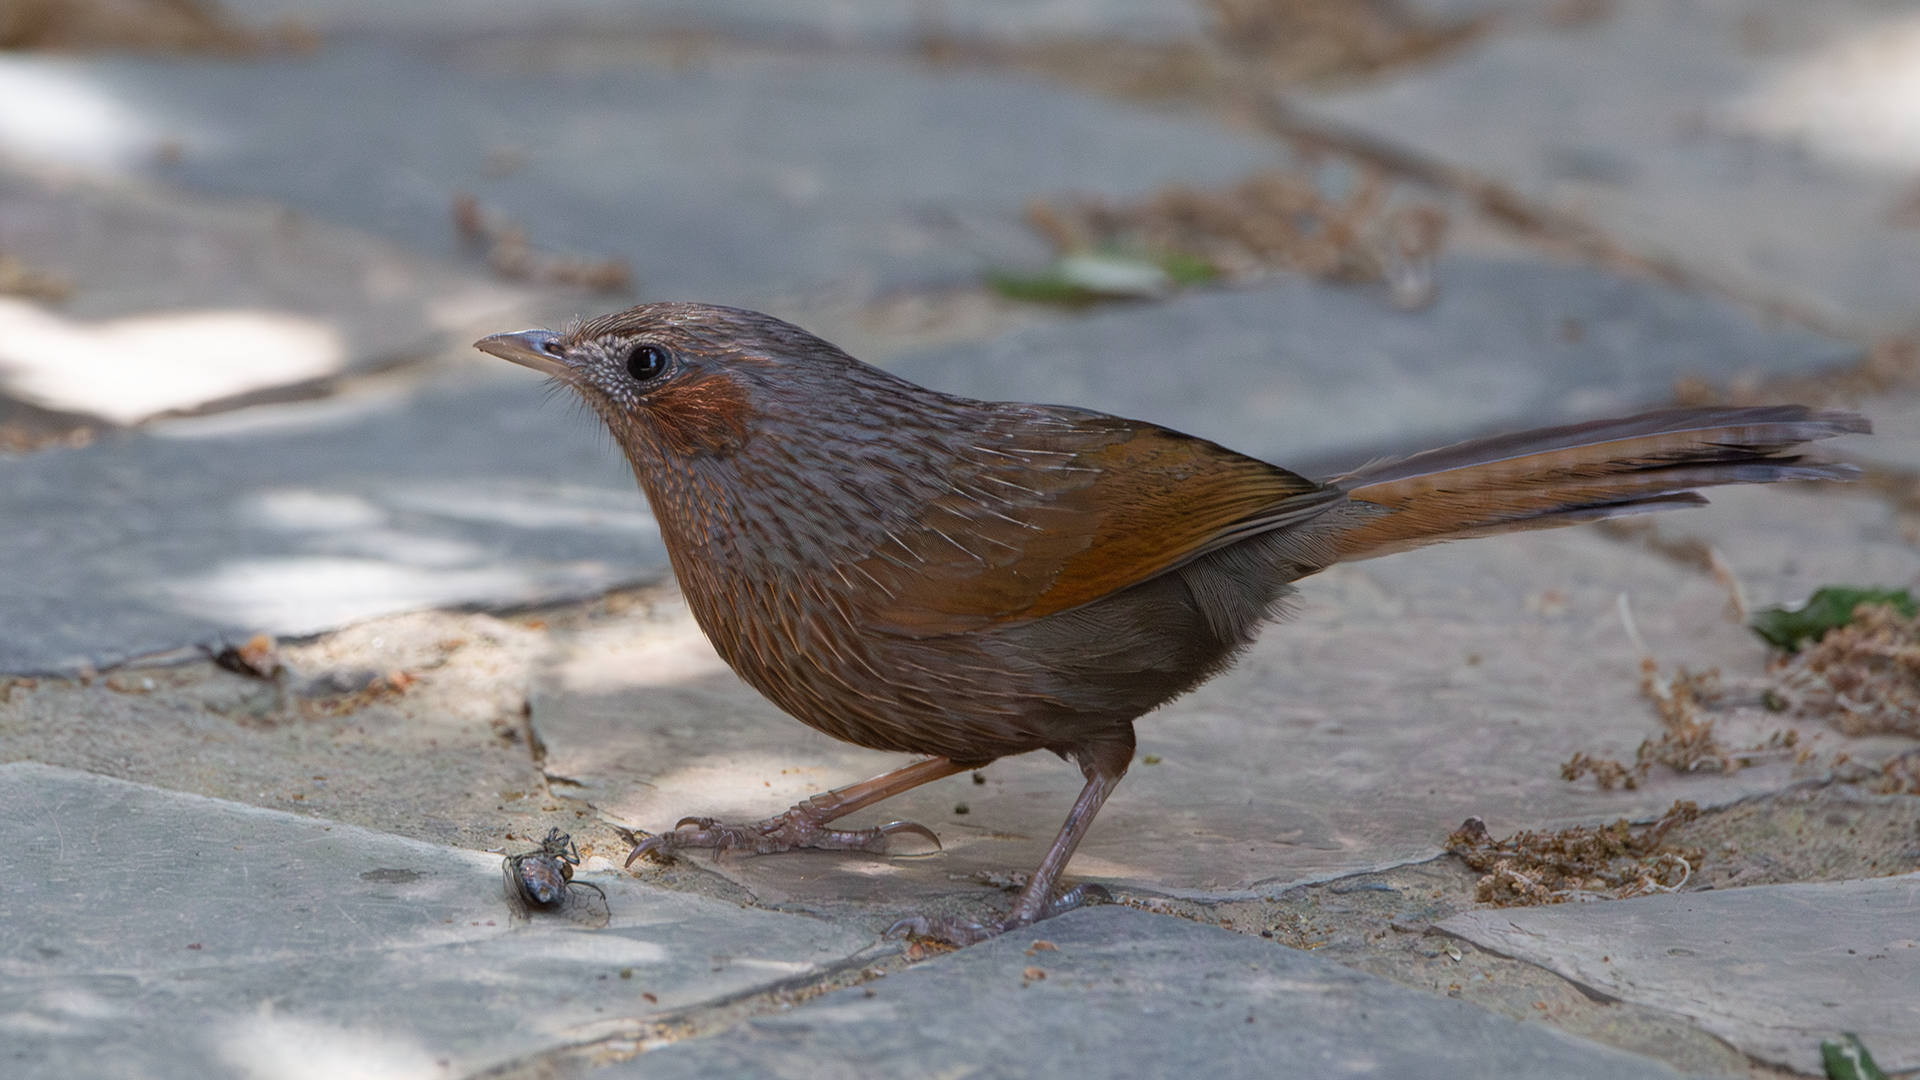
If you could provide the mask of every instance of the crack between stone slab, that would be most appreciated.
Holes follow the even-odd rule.
[[[1436,935],[1455,939],[1465,943],[1481,953],[1543,972],[1566,984],[1595,1004],[1602,1006],[1641,1009],[1675,1018],[1699,1033],[1717,1041],[1731,1052],[1745,1058],[1751,1070],[1756,1065],[1771,1072],[1788,1067],[1785,1062],[1771,1061],[1740,1048],[1703,1022],[1703,1017],[1697,1014],[1617,997],[1590,985],[1577,976],[1533,960],[1510,954],[1435,923],[1428,932]]]
[[[1125,889],[1130,893],[1144,893],[1197,903],[1210,904],[1278,899],[1292,892],[1347,879],[1379,874],[1395,869],[1426,865],[1451,857],[1446,851],[1437,848],[1428,854],[1392,860],[1367,866],[1327,872],[1296,879],[1276,876],[1253,882],[1243,889],[1221,892],[1169,889],[1161,891],[1134,888],[1116,885],[1111,887]]]
[[[1519,1021],[1538,1019],[1544,1026],[1680,1066],[1681,1058],[1659,1053],[1646,1043],[1606,1037],[1599,1028],[1552,1010],[1534,1016],[1511,991],[1533,984],[1566,989],[1590,1008],[1615,1009],[1655,1019],[1709,1040],[1732,1060],[1746,1061],[1747,1067],[1711,1071],[1711,1075],[1785,1076],[1744,1054],[1692,1020],[1674,1012],[1628,1002],[1596,1002],[1589,989],[1551,969],[1501,955],[1458,934],[1438,930],[1436,921],[1407,917],[1430,900],[1442,901],[1441,891],[1452,895],[1441,906],[1454,906],[1451,914],[1480,909],[1470,898],[1471,888],[1461,879],[1467,869],[1449,855],[1430,862],[1399,868],[1400,874],[1412,871],[1427,880],[1395,879],[1401,900],[1374,908],[1331,907],[1327,904],[1348,901],[1365,889],[1337,893],[1331,884],[1291,890],[1269,902],[1291,910],[1243,910],[1221,920],[1210,909],[1153,911],[1248,935],[1255,930],[1277,946],[1319,953],[1344,966],[1382,977],[1423,995],[1462,998],[1460,993],[1442,992],[1448,981],[1409,957],[1406,938],[1459,939],[1480,971],[1492,971],[1499,992],[1490,997],[1473,992],[1485,989],[1465,977],[1465,1001],[1475,1007]],[[1411,949],[1413,955],[1445,965],[1440,953],[1422,946]],[[1452,861],[1461,874],[1427,875],[1424,871]],[[1377,940],[1367,929],[1382,919],[1387,923],[1371,928],[1389,932]],[[1430,885],[1438,891],[1423,897]],[[1599,1021],[1599,1013],[1585,1018]]]
[[[609,1029],[470,1074],[468,1080],[548,1080],[627,1060],[666,1045],[724,1033],[760,1016],[777,1014],[810,999],[841,988],[869,982],[906,967],[905,942],[883,941],[818,970],[755,989],[742,991],[653,1016],[595,1022],[595,1027]]]
[[[1509,961],[1533,967],[1566,982],[1588,999],[1600,1005],[1615,1005],[1632,1004],[1625,999],[1613,996],[1587,984],[1581,980],[1543,964],[1493,948],[1458,931],[1449,929],[1437,921],[1427,927],[1423,933],[1457,940],[1466,943],[1476,950]],[[1460,912],[1464,915],[1473,912]]]

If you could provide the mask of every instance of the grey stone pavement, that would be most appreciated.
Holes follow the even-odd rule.
[[[1838,1],[1811,8],[1787,0],[1708,4],[1671,0],[1623,0],[1583,26],[1540,26],[1491,39],[1458,61],[1363,89],[1299,96],[1294,103],[1307,117],[1374,138],[1441,165],[1461,168],[1591,223],[1642,257],[1669,264],[1703,283],[1789,308],[1851,333],[1884,334],[1911,331],[1920,294],[1920,232],[1911,224],[1915,169],[1920,166],[1920,133],[1913,128],[1911,74],[1920,42],[1920,13],[1912,4]]]
[[[248,58],[0,51],[0,799],[14,839],[0,848],[0,1075],[113,1077],[997,1076],[1744,1076],[1817,1075],[1820,1039],[1856,1031],[1890,1072],[1920,1070],[1920,794],[1870,786],[1914,737],[1854,734],[1759,706],[1769,656],[1737,611],[1803,599],[1822,584],[1920,585],[1920,359],[1920,118],[1920,5],[1648,1],[1387,4],[1402,30],[1480,20],[1456,47],[1382,63],[1318,5],[1272,0],[1267,17],[1347,59],[1308,83],[1276,75],[1204,5],[1171,0],[728,0],[724,2],[229,0],[245,24],[301,28],[302,47]],[[466,344],[481,334],[607,312],[639,299],[702,299],[771,309],[923,383],[982,397],[1067,402],[1162,422],[1314,474],[1493,430],[1623,413],[1700,395],[1813,397],[1867,412],[1877,431],[1834,448],[1869,469],[1851,488],[1738,490],[1647,525],[1492,538],[1338,568],[1317,577],[1234,671],[1140,722],[1140,756],[1068,871],[1119,899],[955,954],[881,937],[903,913],[991,913],[1053,834],[1078,784],[1055,759],[1016,758],[915,790],[858,819],[925,821],[941,852],[684,859],[620,870],[629,835],[693,814],[760,816],[902,761],[835,743],[784,717],[727,673],[677,600],[645,501],[592,418]],[[1365,174],[1451,218],[1432,304],[1404,311],[1381,285],[1276,275],[1084,310],[1016,304],[983,287],[988,272],[1040,270],[1052,249],[1021,217],[1032,200],[1223,188],[1266,168],[1337,184]],[[1446,837],[1470,816],[1497,835],[1660,816],[1678,799],[1706,809],[1673,835],[1702,854],[1678,892],[1540,908],[1487,907]],[[1744,769],[1652,775],[1631,791],[1559,778],[1575,752],[1629,759],[1659,723],[1639,684],[1643,654],[1663,670],[1718,668],[1731,692],[1709,715]],[[490,234],[517,227],[543,259],[624,260],[634,280],[610,292],[498,273],[453,215],[468,194]],[[560,827],[584,859],[567,912],[514,919],[500,863]],[[1210,73],[1130,97],[1087,75],[1087,59]]]
[[[1689,896],[1650,897],[1579,913],[1566,908],[1470,912],[1454,916],[1441,926],[1496,951],[1539,962],[1585,985],[1625,1000],[1652,1003],[1688,1015],[1741,1048],[1805,1072],[1818,1072],[1817,1044],[1830,1028],[1826,1010],[1849,1007],[1834,999],[1856,999],[1848,1023],[1884,1060],[1912,1060],[1920,1033],[1920,1003],[1911,992],[1919,979],[1920,943],[1912,935],[1889,937],[1888,931],[1911,926],[1920,906],[1920,874],[1820,885],[1777,885],[1730,891],[1704,904]],[[1753,953],[1745,942],[1764,935],[1770,947],[1764,956]]]

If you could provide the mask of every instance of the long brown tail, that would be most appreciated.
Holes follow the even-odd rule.
[[[1374,463],[1332,481],[1355,501],[1394,509],[1343,531],[1336,540],[1340,560],[1367,558],[1440,541],[1522,529],[1547,528],[1707,501],[1693,489],[1716,485],[1801,480],[1849,480],[1860,470],[1850,464],[1804,460],[1796,451],[1804,443],[1871,430],[1866,418],[1847,412],[1815,412],[1803,405],[1747,408],[1673,408],[1635,416],[1477,439],[1395,460]]]

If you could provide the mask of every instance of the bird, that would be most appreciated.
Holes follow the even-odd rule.
[[[919,758],[883,775],[815,796],[772,818],[739,824],[692,816],[639,842],[628,859],[707,848],[766,854],[798,848],[881,851],[899,834],[938,838],[917,822],[835,830],[834,821],[920,784],[1045,749],[1080,768],[1084,785],[1058,834],[1003,918],[904,918],[893,930],[964,946],[1109,896],[1097,883],[1057,889],[1070,857],[1135,756],[1134,720],[1224,671],[1282,609],[1296,581],[1332,565],[1439,542],[1705,504],[1697,489],[1723,484],[1852,479],[1855,466],[1803,457],[1802,444],[1871,429],[1860,415],[1799,406],[1685,407],[1474,439],[1318,480],[1156,424],[1069,406],[975,400],[932,390],[862,362],[802,328],[757,311],[703,304],[657,301],[557,330],[499,333],[475,343],[479,350],[545,374],[578,394],[613,434],[655,515],[677,582],[696,622],[736,674],[792,717],[839,740]]]

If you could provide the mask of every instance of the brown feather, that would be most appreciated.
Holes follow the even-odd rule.
[[[1040,410],[1023,406],[1010,422],[978,439],[977,457],[949,493],[929,502],[915,520],[893,531],[890,541],[857,565],[860,573],[881,584],[889,599],[869,610],[877,625],[918,635],[951,633],[996,621],[1037,618],[1071,609],[1165,572],[1229,541],[1236,528],[1300,497],[1312,498],[1327,489],[1300,476],[1195,438],[1140,423],[1064,409],[1044,410],[1050,423],[1038,423]],[[1328,491],[1318,502],[1339,497]]]
[[[661,438],[673,452],[683,455],[702,453],[724,454],[739,448],[748,438],[748,420],[751,410],[746,390],[735,378],[722,374],[672,382],[653,395],[646,418],[654,424]]]
[[[1600,421],[1470,441],[1396,461],[1373,464],[1332,482],[1354,500],[1394,510],[1340,534],[1337,545],[1342,560],[1365,558],[1438,541],[1510,530],[1550,527],[1704,499],[1684,497],[1692,489],[1723,484],[1801,479],[1845,479],[1858,471],[1844,464],[1809,462],[1787,451],[1805,442],[1868,429],[1867,421],[1851,413],[1816,413],[1799,405],[1764,409],[1668,409],[1620,420]]]

